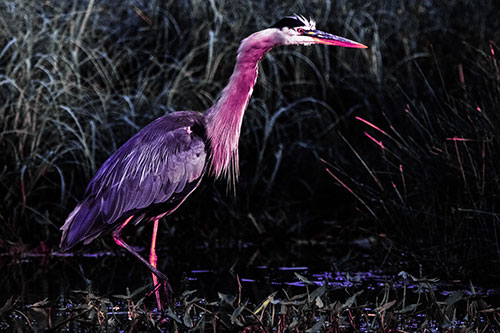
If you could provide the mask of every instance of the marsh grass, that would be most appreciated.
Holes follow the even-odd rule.
[[[161,231],[171,244],[230,243],[235,239],[263,239],[264,244],[285,236],[300,242],[375,236],[396,260],[406,253],[418,263],[436,267],[436,274],[462,275],[479,274],[485,267],[499,271],[498,213],[499,117],[500,75],[497,61],[499,24],[493,13],[498,9],[494,3],[474,5],[464,0],[405,3],[390,1],[368,3],[360,1],[277,2],[177,2],[110,1],[36,2],[17,0],[0,3],[0,187],[1,199],[0,247],[5,251],[18,252],[58,248],[59,228],[99,166],[122,143],[151,120],[173,110],[206,110],[213,102],[231,74],[239,41],[250,33],[270,25],[276,18],[295,12],[316,18],[318,28],[360,41],[371,47],[364,51],[316,46],[279,48],[267,55],[261,64],[259,80],[244,121],[240,146],[242,171],[235,201],[226,195],[224,184],[218,184],[190,198],[197,209],[182,208]],[[135,244],[147,241],[141,225],[130,237]]]
[[[372,113],[355,112],[353,121],[357,121],[364,136],[364,142],[356,142],[339,130],[338,135],[352,155],[351,164],[356,173],[350,172],[341,161],[326,162],[329,172],[336,181],[348,190],[358,202],[361,210],[379,222],[384,232],[420,255],[427,251],[428,260],[439,262],[445,258],[450,263],[462,263],[462,269],[476,261],[498,263],[499,259],[497,231],[499,220],[496,211],[498,203],[498,175],[496,166],[500,162],[495,152],[500,148],[497,132],[499,122],[498,113],[499,76],[495,56],[495,44],[491,41],[487,50],[478,50],[465,43],[468,55],[476,60],[464,59],[465,64],[458,63],[456,68],[458,81],[454,88],[448,88],[442,80],[439,87],[433,85],[430,77],[423,72],[421,65],[415,62],[416,80],[422,88],[419,93],[427,97],[413,98],[400,87],[400,91],[407,100],[407,104],[391,110],[378,110]],[[429,56],[436,71],[442,79],[442,69],[432,47]]]

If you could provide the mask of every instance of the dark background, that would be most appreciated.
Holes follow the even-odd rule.
[[[499,231],[499,105],[500,91],[498,2],[490,1],[384,1],[265,1],[187,2],[181,1],[75,1],[4,1],[0,6],[0,251],[14,259],[27,254],[58,252],[59,228],[83,194],[88,181],[112,152],[152,119],[176,110],[204,110],[211,106],[231,74],[239,41],[253,32],[267,27],[286,14],[299,13],[317,20],[317,28],[367,44],[366,51],[323,46],[277,48],[263,58],[259,77],[244,120],[240,142],[241,173],[235,196],[226,193],[226,184],[209,180],[174,214],[161,222],[159,239],[172,259],[185,265],[193,261],[193,249],[257,247],[261,262],[315,262],[335,244],[348,249],[363,241],[374,262],[388,258],[397,269],[425,267],[427,273],[448,278],[495,280],[500,269]],[[151,227],[144,224],[126,231],[128,242],[141,246],[149,244]],[[85,250],[116,249],[110,237],[102,237]],[[320,249],[309,257],[300,245],[316,245]],[[10,259],[1,259],[3,269],[11,265]],[[285,259],[289,253],[301,259]]]

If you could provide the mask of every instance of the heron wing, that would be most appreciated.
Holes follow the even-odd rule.
[[[88,185],[84,199],[69,216],[62,228],[61,248],[68,249],[84,239],[90,241],[112,225],[120,222],[131,215],[144,214],[151,208],[170,203],[172,212],[176,207],[176,203],[181,202],[197,185],[203,174],[206,162],[206,150],[204,137],[199,128],[203,128],[199,113],[178,112],[158,119],[145,127],[110,156]],[[168,213],[169,208],[165,208],[164,213]]]
[[[186,188],[197,181],[201,177],[205,164],[206,156],[204,139],[193,134],[190,126],[174,129],[168,132],[136,140],[122,150],[118,152],[116,161],[103,167],[89,185],[89,193],[99,199],[102,213],[106,223],[112,224],[126,212],[142,210],[152,205],[179,198]]]

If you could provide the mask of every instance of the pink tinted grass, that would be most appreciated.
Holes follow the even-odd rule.
[[[380,132],[385,135],[389,135],[388,134],[377,126],[370,122],[358,116],[356,116],[355,119],[359,120],[364,123],[379,131]]]
[[[382,184],[377,177],[374,172],[370,169],[366,163],[354,148],[348,141],[344,136],[339,133],[340,136],[353,152],[358,159],[362,164],[363,166],[374,180],[381,190],[384,190]]]
[[[494,64],[497,77],[497,79],[500,79],[500,71],[496,60],[495,53],[493,45],[493,41],[491,39],[489,43],[490,48],[490,52],[492,56],[493,64]]]
[[[383,144],[382,141],[377,140],[369,134],[366,132],[364,132],[364,134],[379,146],[383,149],[387,149],[386,148]]]
[[[407,193],[406,183],[403,170],[403,166],[404,165],[400,164],[399,168],[401,176],[401,180],[403,185],[403,189],[405,197],[406,197]]]
[[[453,138],[456,140],[453,140],[454,142],[455,149],[459,165],[459,166],[464,183],[465,184],[467,183],[463,166],[462,162],[461,157],[458,146],[458,141],[466,141],[464,140],[458,140],[461,138]]]
[[[458,67],[458,72],[460,83],[463,85],[465,85],[465,80],[463,71],[463,67],[462,64],[459,64]]]
[[[393,187],[393,188],[397,195],[403,205],[405,204],[405,203],[402,196],[401,195],[398,189],[396,183],[395,185],[394,181],[391,181],[391,183]]]
[[[455,142],[459,141],[464,142],[473,141],[475,140],[465,138],[457,137],[450,137],[452,138],[447,138],[444,140],[451,141],[455,141]]]
[[[482,177],[481,192],[480,190],[481,195],[484,195],[485,191],[485,180],[486,176],[485,172],[486,166],[486,141],[483,141],[482,144],[482,152],[481,156],[482,160]]]
[[[349,187],[343,182],[328,168],[324,169],[341,185],[351,193],[359,202],[363,204],[363,205],[370,213],[373,216],[377,219],[378,219],[376,215],[370,207]]]

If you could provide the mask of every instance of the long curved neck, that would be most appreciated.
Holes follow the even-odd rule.
[[[252,93],[258,74],[258,64],[266,52],[270,50],[275,44],[271,35],[267,29],[253,34],[243,40],[239,48],[235,67],[227,85],[222,92],[215,105],[205,112],[207,134],[210,144],[210,171],[217,178],[224,177],[233,188],[238,177],[239,171],[238,144],[243,116]]]

